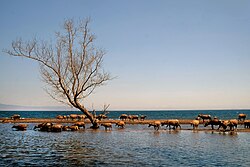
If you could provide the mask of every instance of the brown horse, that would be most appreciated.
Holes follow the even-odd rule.
[[[125,124],[125,122],[124,121],[120,121],[115,124],[115,125],[121,128],[124,128]]]
[[[53,125],[53,123],[49,122],[46,122],[39,124],[34,127],[34,130],[38,129],[37,128],[41,131],[45,131],[50,132]]]
[[[239,120],[233,119],[231,120],[227,120],[221,121],[220,126],[219,124],[218,130],[221,126],[224,130],[225,132],[228,126],[230,129],[230,131],[237,129],[238,121]]]
[[[63,127],[63,125],[59,124],[53,124],[51,127],[51,132],[61,132]]]
[[[191,126],[193,126],[193,129],[198,129],[199,123],[201,121],[197,120],[192,120],[194,121],[190,122]]]
[[[135,120],[139,120],[139,116],[137,115],[129,115],[128,118],[129,119],[133,121]]]
[[[245,121],[247,115],[242,113],[238,115],[238,120],[241,121]]]
[[[168,126],[170,131],[171,127],[172,125],[173,127],[173,129],[177,129],[179,126],[181,130],[181,127],[179,121],[180,120],[174,119],[171,120],[168,120],[161,123],[162,126],[166,125],[167,128]]]
[[[77,122],[73,125],[76,126],[80,127],[78,128],[83,127],[81,128],[85,129],[85,123],[83,122]]]
[[[147,127],[149,127],[153,126],[155,130],[157,130],[158,131],[160,127],[161,123],[160,121],[156,121],[152,123],[149,123],[149,126]]]
[[[128,119],[128,115],[126,114],[121,114],[119,118],[122,120],[124,120]]]
[[[64,116],[60,115],[58,115],[57,114],[56,119],[64,119]]]
[[[13,128],[14,128],[19,131],[25,131],[26,130],[28,125],[26,124],[19,124],[17,125],[13,125],[12,129]]]
[[[75,125],[70,125],[72,126],[68,126],[68,130],[69,129],[72,131],[78,131],[79,129],[79,127]]]
[[[111,130],[112,128],[112,124],[110,123],[103,123],[100,125],[105,127],[105,130],[109,130],[107,129]]]

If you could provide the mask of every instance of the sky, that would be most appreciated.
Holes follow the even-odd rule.
[[[28,106],[60,106],[61,104],[50,98],[43,89],[46,84],[42,82],[39,70],[39,65],[34,61],[8,55],[1,50],[11,48],[11,42],[20,37],[26,41],[35,37],[44,40],[52,40],[55,32],[61,29],[62,22],[67,18],[79,19],[91,17],[91,30],[97,36],[96,46],[103,48],[107,51],[104,62],[104,69],[116,77],[104,86],[99,88],[86,100],[84,105],[90,109],[99,109],[105,104],[110,104],[110,109],[194,109],[250,109],[250,1],[246,0],[162,0],[49,0],[0,0],[0,9],[0,104]]]

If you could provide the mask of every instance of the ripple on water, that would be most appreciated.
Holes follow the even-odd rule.
[[[70,166],[74,165],[83,166],[85,165],[90,166],[210,166],[240,166],[250,166],[250,161],[248,157],[250,145],[250,133],[238,133],[234,135],[219,133],[196,132],[181,130],[177,131],[161,130],[156,132],[145,125],[129,125],[124,129],[121,130],[116,128],[108,132],[102,129],[96,131],[88,130],[84,130],[80,132],[73,132],[51,133],[28,130],[24,132],[12,131],[9,124],[0,124],[0,132],[1,136],[0,141],[0,166],[40,166],[41,164],[45,166]]]

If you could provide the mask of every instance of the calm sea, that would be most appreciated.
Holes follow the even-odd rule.
[[[245,113],[250,116],[250,110],[149,110],[143,111],[110,111],[108,115],[107,116],[111,119],[118,119],[121,114],[142,115],[147,115],[147,119],[170,119],[174,118],[179,119],[192,119],[196,118],[199,113],[208,114],[212,115],[210,116],[215,116],[221,119],[230,119],[237,118],[238,114],[241,113]],[[58,115],[80,114],[82,114],[82,112],[78,111],[0,111],[0,118],[5,117],[9,117],[13,115],[14,114],[19,114],[24,118],[54,118]],[[97,112],[97,114],[98,114],[102,112]]]
[[[162,128],[158,131],[154,131],[153,128],[148,128],[147,125],[126,125],[125,129],[119,129],[114,126],[111,131],[106,131],[102,128],[95,130],[87,129],[74,132],[69,131],[56,133],[50,132],[33,131],[34,124],[29,124],[27,131],[15,131],[10,128],[14,125],[6,122],[6,124],[0,124],[0,166],[82,166],[150,166],[215,166],[225,166],[229,167],[242,166],[249,167],[250,163],[249,155],[250,151],[250,133],[246,132],[237,132],[233,133],[181,130],[174,131]],[[120,112],[116,111],[110,112],[109,117],[113,119],[117,119],[121,113],[146,115],[151,119],[158,119],[175,118],[192,119],[199,113],[206,113],[222,118],[220,119],[236,118],[238,113],[242,112],[250,115],[250,110],[221,110],[219,111],[125,111]],[[6,112],[0,111],[0,117],[8,117],[15,113],[19,114],[23,117],[28,117],[45,118],[54,117],[59,114],[64,115],[70,114],[71,112]]]

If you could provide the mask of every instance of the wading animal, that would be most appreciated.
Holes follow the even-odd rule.
[[[215,120],[210,120],[206,122],[205,121],[204,127],[208,127],[206,126],[211,125],[211,127],[214,131],[214,125],[219,125],[217,126],[221,125],[222,121],[217,119],[213,119]],[[219,129],[219,128],[218,127],[218,129]]]
[[[221,121],[218,128],[219,129],[222,127],[225,132],[227,128],[227,126],[229,122],[228,120],[223,120],[225,121]]]
[[[39,124],[34,127],[34,130],[39,129],[41,131],[45,131],[50,132],[53,125],[53,124],[49,122],[47,122]]]
[[[219,129],[222,127],[225,132],[228,126],[230,130],[231,131],[237,129],[238,121],[239,120],[233,119],[231,120],[227,120],[221,121],[221,122],[218,128]]]
[[[17,124],[19,125],[14,125],[11,127],[19,131],[23,131],[27,130],[28,125],[26,124]]]
[[[68,126],[68,130],[69,129],[72,131],[78,131],[79,129],[79,127],[75,125],[70,125],[72,126]]]
[[[168,126],[170,131],[172,125],[173,129],[177,129],[179,126],[180,130],[181,128],[179,121],[180,120],[175,119],[171,119],[166,121],[165,121],[161,123],[162,126],[166,125],[167,128]]]
[[[63,125],[59,124],[53,124],[51,127],[51,132],[61,132],[63,127]]]
[[[239,121],[235,119],[231,119],[230,121],[229,119],[229,122],[227,126],[231,129],[229,130],[237,130],[238,122]]]
[[[85,129],[85,123],[83,122],[77,122],[73,125],[76,126],[80,127],[78,128],[83,127],[81,128]]]
[[[105,130],[109,130],[107,129],[111,130],[112,128],[112,124],[110,123],[103,123],[100,125],[105,127]]]
[[[117,127],[124,128],[125,124],[125,122],[124,121],[120,121],[115,124]]]
[[[250,128],[250,120],[245,120],[244,123],[244,128]]]
[[[160,127],[161,123],[160,121],[156,121],[152,123],[149,123],[149,126],[147,127],[149,127],[153,126],[155,130],[157,130],[158,131]]]
[[[35,125],[33,129],[35,130],[37,129],[41,130],[40,129],[43,125],[45,123],[40,123],[42,124]]]
[[[193,120],[190,124],[191,124],[192,127],[193,125],[193,129],[198,129],[199,123],[201,121],[197,120]]]
[[[68,126],[64,125],[62,128],[62,131],[68,131],[69,130]]]

